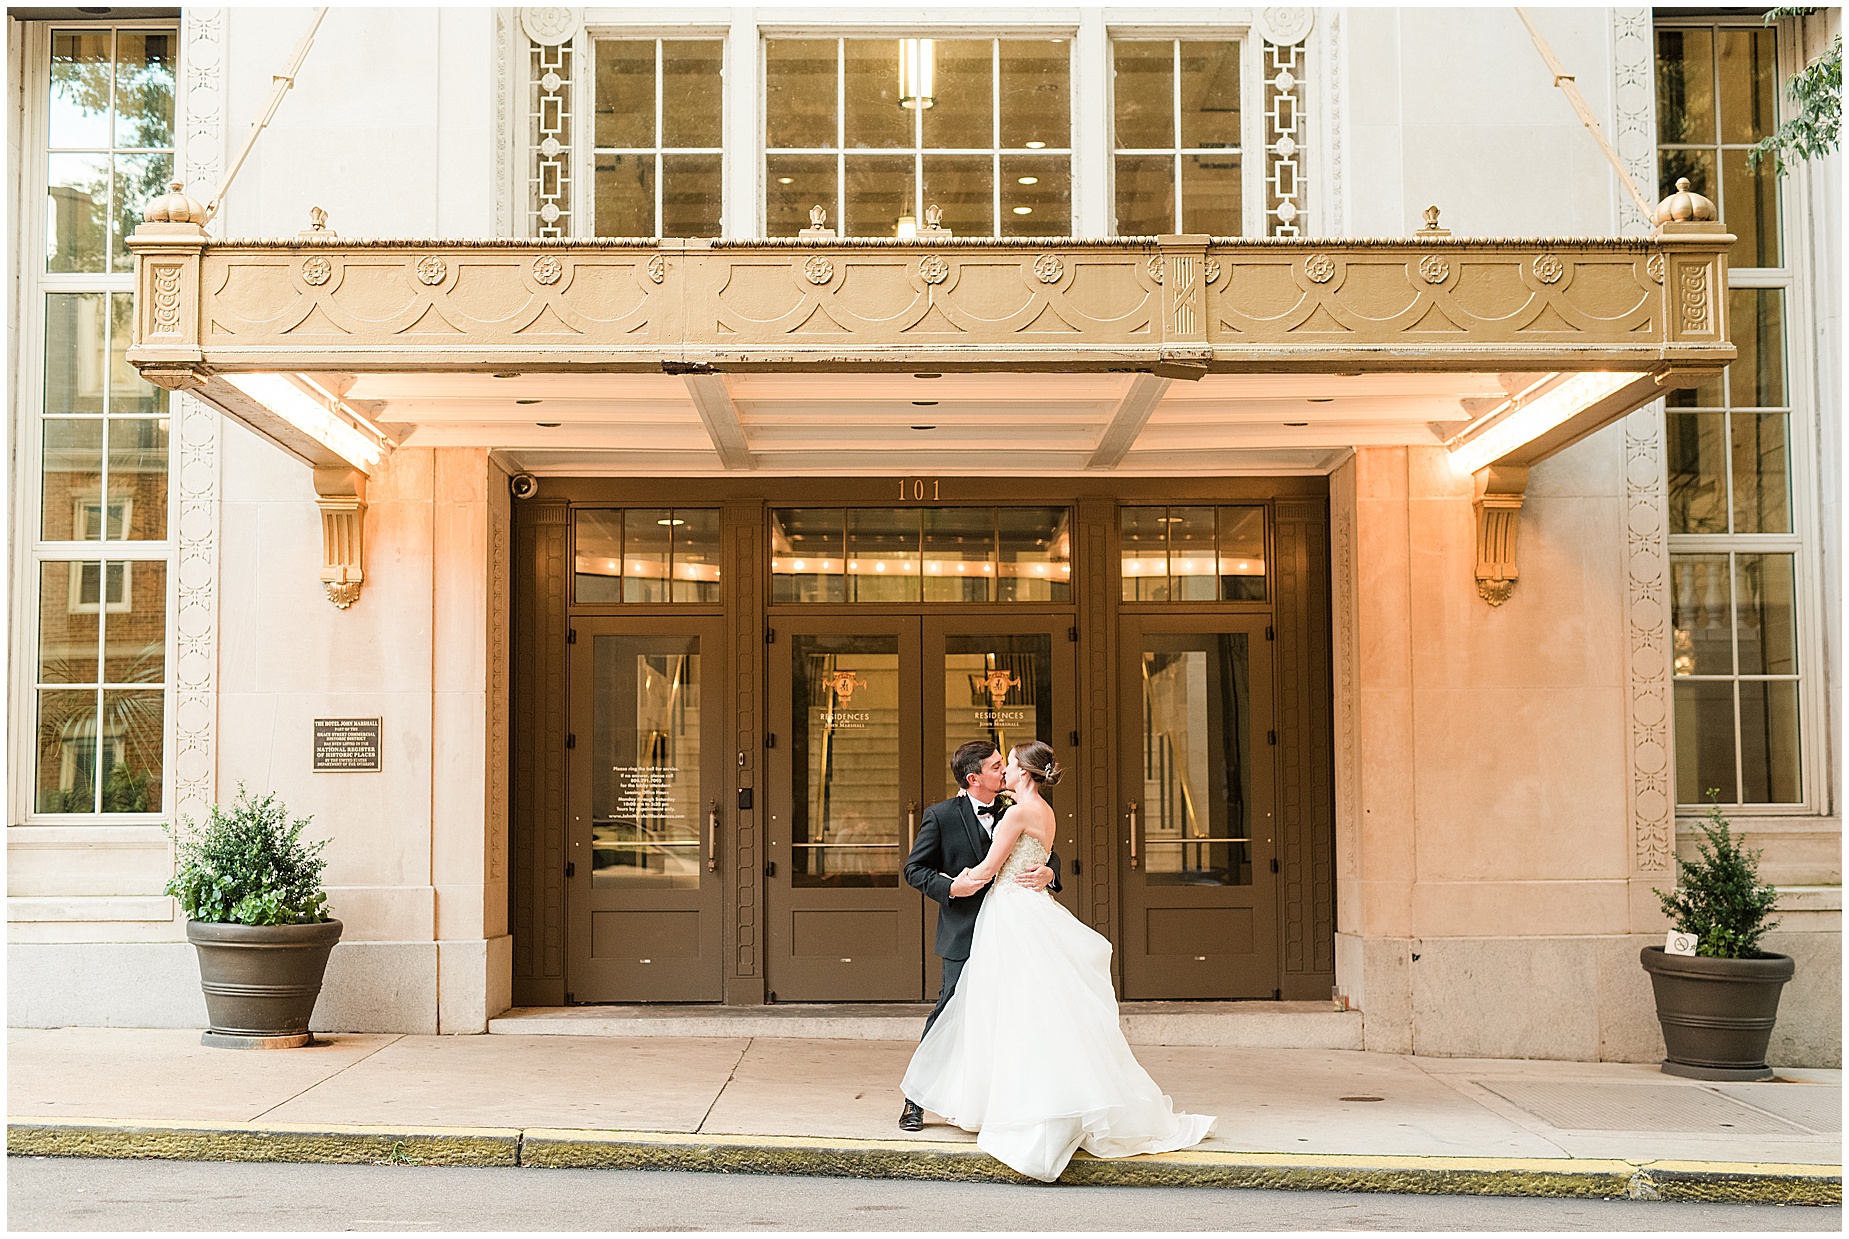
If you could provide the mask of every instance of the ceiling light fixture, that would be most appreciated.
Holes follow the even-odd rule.
[[[1038,183],[1039,178],[1032,176],[1023,176],[1018,178],[1017,183],[1023,185],[1034,185]]]
[[[535,425],[541,428],[557,428],[563,424],[559,422],[536,422]]]
[[[1033,208],[1025,206],[1017,206],[1011,209],[1015,215],[1028,215],[1032,213]]]
[[[921,407],[930,407],[935,406],[940,402],[935,400],[915,400],[911,402],[914,406]]]
[[[1028,149],[1039,150],[1045,148],[1046,144],[1044,141],[1029,141],[1024,144]]]
[[[283,375],[275,373],[226,374],[223,379],[246,397],[361,470],[369,473],[383,457],[390,444],[374,437],[346,417],[344,402],[332,407]]]
[[[1620,372],[1586,372],[1575,374],[1528,401],[1516,404],[1505,416],[1451,450],[1450,462],[1458,475],[1469,475],[1563,424],[1595,404],[1614,395],[1643,376]]]
[[[942,374],[938,372],[916,372],[913,377],[919,379],[937,379],[942,377]]]
[[[915,431],[930,431],[938,428],[934,425],[912,425],[911,428]]]
[[[794,178],[788,177],[778,177],[778,184],[785,185],[792,184]]]
[[[900,39],[899,60],[899,90],[901,107],[922,111],[934,106],[935,83],[934,39]]]

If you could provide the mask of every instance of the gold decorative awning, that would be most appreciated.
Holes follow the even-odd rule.
[[[399,445],[487,446],[532,472],[699,474],[751,469],[782,473],[995,472],[996,460],[971,448],[1006,441],[1011,472],[1321,473],[1362,444],[1444,446],[1461,473],[1526,467],[1671,389],[1708,378],[1734,357],[1725,313],[1727,234],[1711,213],[1667,217],[1652,238],[1456,238],[1435,230],[1403,239],[1249,240],[1186,235],[1128,239],[352,240],[318,229],[290,238],[221,241],[207,235],[191,200],[175,192],[135,232],[137,324],[129,359],[151,382],[197,394],[318,469],[364,475]]]

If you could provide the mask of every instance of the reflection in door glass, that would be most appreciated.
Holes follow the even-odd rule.
[[[1142,656],[1143,722],[1142,846],[1149,885],[1249,885],[1252,881],[1249,810],[1251,799],[1247,634],[1146,635]]]
[[[772,602],[1069,602],[1072,580],[1070,509],[1056,507],[941,507],[771,510],[770,516]]]
[[[1005,754],[1013,745],[1038,738],[1051,743],[1051,637],[1045,633],[1006,636],[953,636],[945,638],[944,683],[944,760],[941,773],[948,796],[960,790],[949,770],[950,755],[965,742],[986,738]]]
[[[899,737],[900,675],[897,637],[810,635],[793,639],[793,741],[800,756],[793,769],[792,872],[795,886],[896,887],[906,848],[904,809],[900,802]]]
[[[699,884],[700,847],[706,807],[700,803],[700,658],[698,637],[644,636],[597,636],[593,645],[594,672],[592,886],[610,889],[696,889]]]

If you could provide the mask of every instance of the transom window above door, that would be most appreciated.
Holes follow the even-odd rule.
[[[574,513],[574,599],[580,605],[623,603],[721,603],[720,513],[718,508],[585,508]]]
[[[1204,506],[1130,507],[1121,508],[1120,549],[1121,599],[1128,602],[1266,601],[1266,510],[1260,506]]]
[[[812,206],[824,207],[832,228],[847,236],[905,236],[923,225],[929,206],[941,209],[941,227],[956,236],[1064,236],[1073,233],[1070,128],[1071,94],[1070,41],[1063,39],[839,39],[770,39],[765,42],[765,235],[792,236],[809,225]]]
[[[1053,507],[913,507],[892,509],[786,508],[770,512],[772,603],[913,602],[1065,602],[1071,599],[1071,542],[1069,509]]]

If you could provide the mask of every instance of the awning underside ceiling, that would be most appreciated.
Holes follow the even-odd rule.
[[[746,457],[733,465],[772,474],[853,474],[885,469],[955,473],[1060,473],[1101,467],[1136,473],[1223,474],[1325,472],[1353,445],[1440,445],[1548,376],[1537,374],[1212,375],[1192,382],[1129,374],[735,374],[729,375],[376,373],[355,375],[323,372],[303,375],[315,386],[339,396],[403,447],[484,447],[502,450],[509,465],[535,473],[700,474],[727,470],[709,420],[731,417]]]

